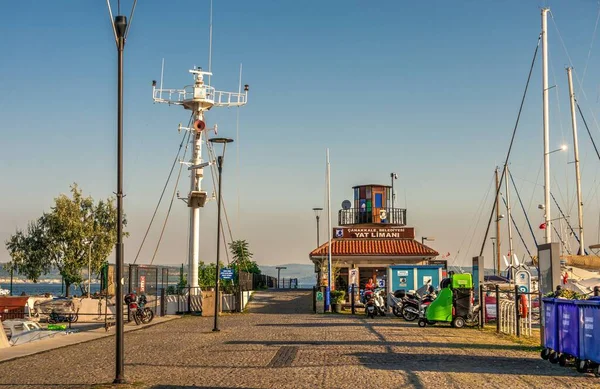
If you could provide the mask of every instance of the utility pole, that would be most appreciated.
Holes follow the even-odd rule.
[[[580,247],[578,253],[580,255],[585,255],[584,235],[583,224],[583,201],[581,191],[581,182],[579,160],[577,132],[577,125],[575,109],[576,105],[575,101],[575,97],[573,89],[572,72],[572,68],[567,66],[567,70],[569,89],[571,116],[573,135],[574,158],[576,177],[577,198],[578,204],[579,235],[580,243]]]
[[[501,246],[500,229],[500,219],[499,196],[499,189],[500,187],[498,167],[497,166],[495,170],[496,192],[497,194],[495,203],[496,213],[496,258],[495,265],[497,275],[501,274],[500,269]]]

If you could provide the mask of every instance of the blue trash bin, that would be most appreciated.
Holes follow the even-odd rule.
[[[579,333],[580,343],[579,361],[576,369],[581,372],[587,371],[588,368],[597,368],[596,374],[600,375],[600,300],[580,300],[575,303],[579,309],[579,319],[580,329]]]
[[[544,329],[544,348],[541,353],[541,357],[548,360],[551,354],[557,355],[558,345],[558,336],[557,331],[558,327],[557,320],[557,305],[554,298],[542,298],[544,319],[545,324]]]
[[[556,299],[555,302],[557,304],[558,344],[559,362],[561,366],[565,366],[570,359],[579,358],[580,349],[579,351],[579,310],[575,300]]]

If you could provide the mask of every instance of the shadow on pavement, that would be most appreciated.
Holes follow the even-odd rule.
[[[308,314],[312,313],[312,291],[295,290],[272,290],[255,292],[252,301],[248,304],[247,311],[252,314]]]
[[[385,341],[379,340],[375,341],[357,340],[307,341],[295,341],[291,340],[271,341],[262,341],[258,340],[254,341],[237,341],[233,340],[224,342],[224,344],[264,345],[267,346],[292,345],[308,345],[331,346],[389,346],[412,347],[438,348],[461,349],[479,349],[502,350],[529,351],[538,351],[540,347],[534,346],[526,346],[517,344],[513,345],[497,344],[457,343],[426,342],[394,341]],[[407,354],[415,356],[417,354]]]
[[[205,386],[188,386],[168,385],[156,385],[149,388],[152,389],[200,389],[221,388],[230,388],[230,386],[209,386],[211,387]],[[251,389],[253,388],[247,387],[238,387],[241,389]],[[238,388],[237,385],[236,388]]]
[[[414,371],[493,374],[559,376],[582,376],[571,369],[559,368],[541,359],[482,356],[431,354],[424,354],[420,355],[404,353],[354,353],[349,355],[357,357],[362,365],[372,369]]]
[[[337,327],[350,327],[354,326],[359,327],[365,327],[365,323],[358,322],[354,321],[355,322],[330,322],[326,323],[322,322],[306,323],[272,323],[256,324],[256,326],[273,327],[291,327],[306,328]],[[388,322],[369,323],[369,325],[376,327],[392,327],[405,328],[403,327],[417,328],[416,324],[410,324],[406,322],[398,321]],[[356,319],[354,316],[348,319]]]

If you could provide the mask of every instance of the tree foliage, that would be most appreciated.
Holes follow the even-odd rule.
[[[237,275],[239,271],[244,271],[250,273],[261,274],[261,271],[256,262],[251,260],[253,254],[249,250],[249,244],[244,240],[236,240],[229,244],[230,251],[233,257],[233,261],[231,266],[235,271]]]
[[[12,258],[11,262],[17,272],[36,282],[42,274],[47,274],[53,266],[58,269],[66,285],[67,295],[71,284],[78,284],[82,282],[82,270],[88,267],[90,261],[92,273],[98,274],[103,264],[112,251],[117,241],[116,231],[117,215],[113,199],[101,200],[95,203],[92,197],[84,197],[76,183],[71,188],[71,197],[62,194],[55,199],[55,203],[50,212],[44,214],[38,219],[29,223],[27,233],[19,230],[6,241],[6,246]]]

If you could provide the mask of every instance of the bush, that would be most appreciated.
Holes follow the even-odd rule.
[[[330,291],[330,299],[332,304],[339,304],[344,302],[345,300],[345,291],[341,290],[332,290],[334,291]]]

